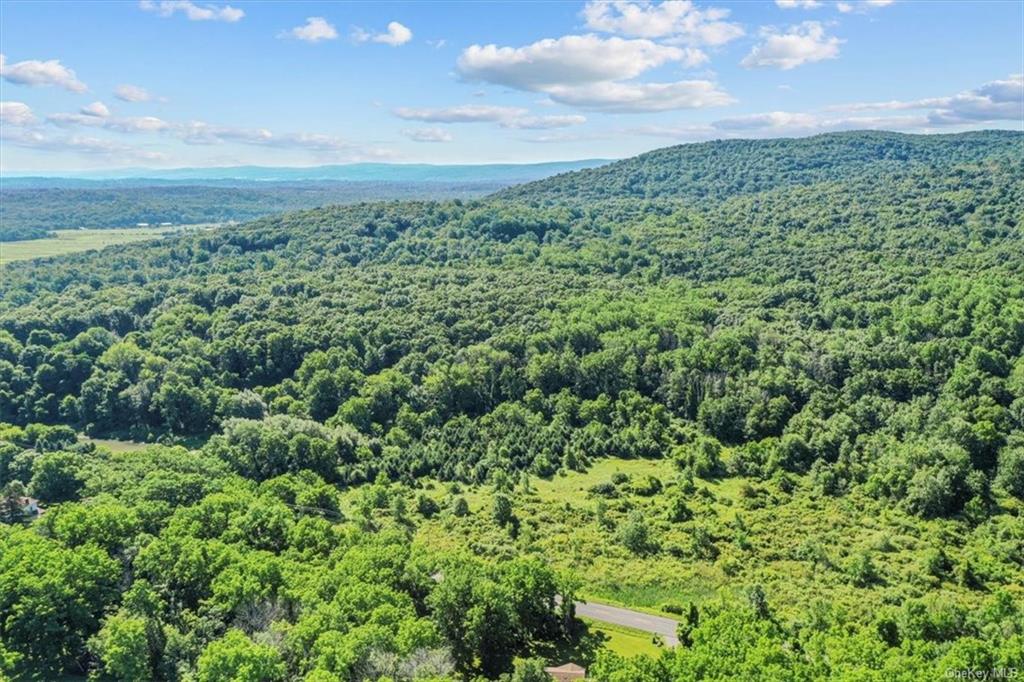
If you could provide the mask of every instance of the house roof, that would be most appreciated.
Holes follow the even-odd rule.
[[[586,669],[572,662],[570,662],[563,665],[555,667],[546,667],[544,672],[553,673],[585,673]]]

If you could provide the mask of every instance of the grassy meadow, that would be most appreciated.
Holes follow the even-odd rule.
[[[88,229],[56,230],[56,237],[10,242],[0,242],[0,263],[4,263],[56,256],[85,251],[96,250],[115,245],[143,241],[160,237],[173,232],[175,228],[159,228]]]

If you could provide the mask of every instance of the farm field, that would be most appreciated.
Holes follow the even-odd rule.
[[[163,228],[92,229],[56,230],[56,237],[9,242],[0,242],[0,264],[12,262],[64,255],[79,252],[102,249],[109,246],[150,240],[174,233],[182,228]]]

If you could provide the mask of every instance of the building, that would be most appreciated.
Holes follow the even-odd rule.
[[[42,511],[36,499],[29,497],[18,497],[17,500],[18,507],[24,516],[33,517],[39,515]]]
[[[586,669],[574,663],[570,662],[563,665],[555,667],[545,667],[545,672],[552,677],[555,682],[567,682],[585,679],[586,673]]]

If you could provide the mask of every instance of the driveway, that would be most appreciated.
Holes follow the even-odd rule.
[[[575,605],[576,615],[596,620],[627,627],[659,635],[668,647],[675,647],[679,643],[676,633],[677,621],[670,619],[628,609],[599,603],[577,601]]]

